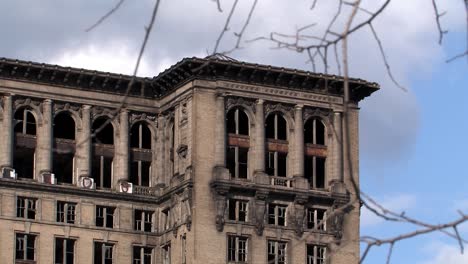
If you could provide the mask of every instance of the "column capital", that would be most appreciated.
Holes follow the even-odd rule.
[[[264,104],[264,100],[263,99],[259,99],[255,102],[258,104]]]
[[[303,104],[298,104],[297,105],[296,104],[294,108],[296,109],[294,110],[302,110],[304,106]]]
[[[88,105],[83,105],[82,108],[86,110],[90,110],[92,106]]]
[[[52,100],[50,99],[44,99],[44,103],[47,104],[52,104]]]

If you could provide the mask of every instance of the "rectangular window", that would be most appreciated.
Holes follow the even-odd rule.
[[[304,173],[306,178],[308,178],[310,185],[311,188],[325,188],[325,168],[326,158],[322,157],[314,156],[305,156],[304,159]]]
[[[287,262],[287,243],[282,241],[275,241],[269,240],[268,243],[268,263],[275,264],[286,264]]]
[[[32,263],[30,264],[36,263],[36,254],[35,256],[36,250],[35,251],[36,245],[36,238],[38,238],[34,235],[17,233],[16,236],[16,242],[15,249],[16,247],[15,256],[16,263]]]
[[[92,166],[92,174],[95,181],[96,188],[111,188],[112,180],[112,165],[113,159],[112,157],[100,156],[95,156],[93,157]]]
[[[186,264],[186,257],[187,245],[186,240],[186,236],[185,233],[182,237],[181,235],[181,245],[182,249],[181,247],[182,253],[182,264]]]
[[[74,256],[75,240],[71,239],[60,238],[56,238],[55,241],[55,264],[73,264],[74,262]]]
[[[308,209],[307,210],[307,228],[310,229],[314,229],[318,230],[325,231],[327,230],[326,219],[326,210],[324,209],[310,208]]]
[[[274,151],[275,152],[270,151],[266,153],[265,161],[266,171],[265,171],[268,175],[273,176],[286,177],[287,175],[287,153],[280,152]]]
[[[162,263],[165,264],[170,264],[171,262],[171,248],[170,244],[168,244],[162,247]]]
[[[153,216],[154,212],[150,211],[140,210],[135,210],[134,213],[134,229],[139,231],[152,232],[153,222]]]
[[[133,264],[152,264],[153,254],[153,248],[149,247],[135,246],[133,246]]]
[[[161,217],[161,226],[163,230],[169,230],[171,227],[171,213],[170,208],[167,208],[167,209],[160,211],[162,212]]]
[[[231,177],[234,178],[246,179],[248,174],[248,153],[249,149],[236,146],[229,146],[227,150],[227,167],[229,170]]]
[[[272,225],[285,226],[286,226],[286,214],[287,206],[281,205],[269,204],[268,207],[268,224]]]
[[[113,262],[113,250],[114,244],[110,243],[96,242],[94,242],[94,264],[112,264]]]
[[[96,226],[102,227],[113,228],[114,218],[115,207],[97,206],[96,207],[96,216],[95,220],[96,222]]]
[[[36,207],[37,199],[33,198],[21,197],[17,197],[17,202],[16,207],[17,217],[22,218],[29,219],[33,219],[34,221],[36,214]]]
[[[248,208],[248,201],[229,199],[228,204],[229,215],[228,219],[230,220],[242,222],[247,222]]]
[[[248,261],[248,238],[246,237],[238,236],[234,236],[230,235],[229,237],[228,235],[228,263],[247,263]]]
[[[59,222],[74,224],[75,223],[76,213],[76,203],[57,201],[56,221]]]
[[[307,264],[325,264],[326,262],[326,248],[325,246],[313,245],[307,245]]]

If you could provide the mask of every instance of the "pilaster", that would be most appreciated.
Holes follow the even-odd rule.
[[[11,95],[5,95],[3,98],[3,110],[2,131],[0,135],[2,136],[1,140],[2,148],[3,149],[0,153],[0,166],[12,167],[13,163],[13,139],[14,135],[13,128],[13,96]]]
[[[255,170],[257,172],[264,172],[265,170],[265,132],[264,109],[264,100],[261,99],[257,100],[256,109],[256,123],[257,121],[255,132],[256,130],[255,151],[257,157],[256,161],[257,159]]]
[[[295,160],[295,169],[294,176],[304,176],[304,133],[303,110],[303,105],[296,105],[295,108],[295,130],[294,128],[295,138],[294,154]]]
[[[225,98],[223,94],[218,94],[216,100],[216,106],[217,114],[216,112],[215,143],[215,162],[216,166],[225,167],[226,165],[226,140],[225,117]]]
[[[43,118],[41,123],[39,123],[38,130],[37,138],[36,157],[36,172],[34,173],[38,179],[41,172],[52,172],[52,150],[53,146],[52,144],[53,134],[53,130],[52,100],[48,99],[45,99],[42,104],[42,114]]]

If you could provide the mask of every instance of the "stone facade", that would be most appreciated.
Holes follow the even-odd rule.
[[[348,165],[343,162],[342,132],[343,114],[342,77],[213,58],[186,58],[154,78],[141,78],[6,59],[0,59],[0,165],[2,170],[0,177],[0,263],[294,263],[359,263],[359,203],[355,202]],[[358,102],[378,89],[378,84],[351,78],[351,105],[348,113],[353,176],[358,181]]]

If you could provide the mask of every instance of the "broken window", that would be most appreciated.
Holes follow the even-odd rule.
[[[74,262],[74,253],[75,241],[74,239],[56,238],[55,239],[55,264],[73,264]]]
[[[282,226],[286,226],[286,214],[287,206],[284,205],[270,204],[268,206],[268,224],[273,225]]]
[[[18,233],[16,234],[15,257],[16,263],[36,263],[36,239],[36,235]]]
[[[74,165],[75,143],[75,122],[70,113],[65,111],[59,113],[54,117],[53,130],[54,141],[53,162],[53,171],[58,183],[66,183],[73,184]]]
[[[170,264],[171,262],[171,245],[169,244],[165,244],[167,245],[162,246],[162,263],[165,264]]]
[[[142,122],[138,122],[132,126],[131,133],[131,156],[132,158],[130,166],[130,175],[129,179],[133,184],[143,186],[150,186],[151,164],[152,159],[151,142],[151,132],[146,123]]]
[[[268,151],[265,158],[266,172],[268,175],[273,176],[286,177],[287,173],[287,153],[283,153],[275,151],[275,152]]]
[[[283,116],[279,113],[276,113],[276,112],[269,115],[268,116],[265,123],[266,138],[268,139],[283,140],[287,140],[287,125],[286,121]]]
[[[327,263],[326,260],[327,255],[326,248],[325,246],[315,245],[307,245],[307,264],[323,264]]]
[[[307,228],[310,229],[314,229],[318,230],[325,231],[327,230],[326,219],[326,209],[310,208],[308,209],[307,210]]]
[[[287,242],[280,241],[268,240],[268,251],[267,253],[268,263],[275,264],[286,264],[287,262]]]
[[[247,222],[248,210],[248,201],[232,199],[228,199],[228,213],[229,211],[228,219],[230,220],[242,222]]]
[[[161,224],[162,230],[169,230],[171,227],[171,213],[170,208],[167,208],[161,211]]]
[[[227,253],[228,263],[247,263],[248,261],[248,238],[246,237],[240,236],[228,235],[228,249],[227,247],[228,252]]]
[[[24,178],[33,179],[34,175],[36,139],[36,120],[33,114],[31,109],[25,108],[20,108],[15,112],[14,117],[15,146],[13,158],[13,166],[16,171],[18,178]]]
[[[287,132],[287,126],[286,121],[280,113],[272,113],[267,117],[266,122],[266,126],[265,130],[267,143],[267,149],[265,159],[265,171],[268,175],[272,176],[287,177],[287,157],[288,151]]]
[[[93,122],[92,131],[93,135],[92,139],[93,143],[92,175],[96,184],[96,188],[111,188],[112,184],[112,167],[114,152],[114,148],[113,144],[114,140],[114,129],[111,122],[109,118],[105,117],[99,117]]]
[[[137,246],[133,246],[133,258],[132,263],[135,264],[151,264],[153,263],[152,259],[153,253],[153,248],[149,247]]]
[[[114,218],[115,207],[100,206],[96,206],[96,219],[95,217],[96,226],[102,227],[113,228]]]
[[[57,151],[54,151],[53,164],[53,170],[58,183],[65,183],[72,184],[73,182],[74,160],[74,153],[61,153]]]
[[[94,242],[94,264],[112,264],[113,262],[113,252],[114,244],[110,243],[98,242]]]
[[[153,216],[154,212],[150,211],[140,210],[134,210],[134,230],[142,231],[147,232],[152,232],[153,222]]]
[[[17,215],[15,215],[19,218],[31,219],[34,220],[36,215],[36,207],[37,199],[35,198],[21,197],[17,197],[16,209]]]
[[[228,144],[226,156],[226,164],[232,178],[237,178],[246,179],[248,176],[248,156],[250,144],[249,131],[249,122],[248,117],[244,110],[237,107],[229,111],[226,116],[226,122],[228,137]]]
[[[56,216],[56,221],[58,222],[74,224],[75,223],[76,213],[76,203],[65,202],[61,201],[57,201]]]
[[[304,158],[304,170],[305,176],[309,181],[310,187],[313,188],[325,188],[325,168],[326,158],[324,157],[314,156],[310,156],[306,155]]]
[[[53,130],[53,134],[55,138],[57,138],[75,140],[75,124],[74,120],[68,112],[61,112],[56,115],[54,119]]]
[[[321,120],[318,118],[314,117],[307,120],[304,126],[304,142],[307,144],[325,145],[325,127]]]

